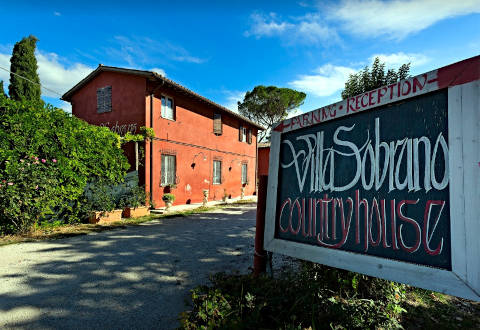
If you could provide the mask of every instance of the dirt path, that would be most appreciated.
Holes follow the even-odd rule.
[[[209,274],[222,271],[247,273],[252,263],[255,222],[255,208],[250,205],[224,209],[185,218],[173,218],[155,221],[131,227],[60,240],[17,244],[0,247],[0,328],[40,328],[44,329],[73,328],[107,329],[142,328],[170,329],[178,326],[177,314],[185,309],[184,302],[191,288],[207,281]]]

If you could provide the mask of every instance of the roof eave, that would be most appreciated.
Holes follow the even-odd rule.
[[[140,76],[154,80],[158,80],[169,85],[170,86],[212,106],[217,109],[226,113],[251,125],[260,130],[265,130],[265,128],[250,120],[234,112],[229,109],[214,102],[165,77],[155,72],[131,69],[127,69],[115,67],[99,65],[98,67],[73,87],[61,97],[62,100],[70,102],[73,94],[86,84],[98,74],[105,71],[121,73]]]

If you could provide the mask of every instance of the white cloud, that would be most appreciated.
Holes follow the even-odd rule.
[[[430,58],[422,54],[418,53],[411,53],[397,52],[399,53],[387,54],[375,54],[370,57],[370,60],[372,63],[377,56],[381,62],[385,63],[386,67],[396,69],[402,65],[402,64],[411,63],[411,67],[418,67],[429,62]]]
[[[95,69],[80,63],[75,63],[68,65],[60,63],[58,55],[54,53],[44,53],[39,51],[36,55],[38,66],[38,71],[42,85],[59,93],[62,95]],[[46,90],[42,90],[42,95],[53,97],[59,97],[58,95]]]
[[[245,31],[245,36],[254,36],[258,38],[265,36],[270,36],[277,35],[282,33],[293,26],[293,24],[285,22],[279,22],[279,18],[275,13],[271,13],[268,15],[264,15],[257,13],[253,13],[250,17],[252,23],[249,31]]]
[[[187,55],[181,55],[179,56],[172,56],[172,59],[179,62],[187,62],[191,63],[200,64],[206,61],[207,60],[198,57]]]
[[[295,32],[296,39],[305,43],[334,42],[338,42],[340,39],[336,31],[325,23],[320,15],[314,14],[309,14],[299,19],[301,21],[296,25]]]
[[[394,0],[390,1],[370,0],[343,0],[340,3],[329,8],[328,14],[332,20],[341,21],[345,30],[353,34],[365,37],[372,37],[385,36],[394,39],[402,39],[411,34],[422,30],[434,24],[439,21],[457,16],[475,13],[480,13],[480,1],[476,0],[449,1],[429,0]]]
[[[279,36],[284,38],[287,44],[304,43],[313,43],[337,41],[340,39],[335,30],[330,27],[324,22],[322,17],[318,14],[308,14],[304,16],[293,18],[289,21],[282,21],[274,12],[268,15],[264,15],[257,13],[250,15],[251,23],[250,29],[244,33],[245,37],[253,36],[257,38]]]
[[[3,80],[5,88],[7,88],[9,81],[10,76],[9,72],[5,71],[5,69],[8,70],[10,69],[10,59],[11,55],[0,53],[0,68],[1,66],[0,73],[0,80]]]
[[[153,68],[149,70],[157,73],[163,76],[164,77],[166,77],[166,74],[164,70],[160,68]]]
[[[57,11],[54,11],[53,15],[54,13],[54,16],[61,16],[61,13]]]
[[[297,89],[311,94],[318,97],[322,97],[329,96],[344,88],[345,81],[348,79],[349,75],[356,72],[354,69],[342,66],[335,66],[331,64],[326,64],[314,70],[314,74],[308,75],[300,75],[298,79],[288,83],[289,85]]]
[[[224,106],[228,109],[233,111],[238,112],[238,103],[236,102],[243,101],[246,92],[242,91],[226,91],[224,92],[227,96],[226,97],[226,102],[222,105]]]
[[[207,61],[207,59],[193,56],[184,48],[166,41],[159,41],[151,39],[147,37],[135,36],[131,37],[121,36],[115,36],[113,41],[114,46],[104,48],[104,52],[111,58],[117,61],[125,63],[132,68],[137,68],[147,67],[150,65],[158,65],[160,59],[166,59],[179,62],[183,62],[199,64]]]
[[[38,72],[42,86],[53,91],[49,91],[42,87],[42,96],[58,98],[71,88],[92,71],[94,69],[80,63],[74,63],[69,65],[61,63],[58,55],[54,53],[45,53],[37,50],[36,56],[38,65]],[[9,70],[10,68],[10,60],[11,54],[0,53],[0,66]],[[10,74],[4,70],[0,70],[0,80],[4,80],[5,87],[9,84]]]

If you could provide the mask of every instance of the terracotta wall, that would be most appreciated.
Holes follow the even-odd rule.
[[[248,184],[244,186],[245,195],[251,195],[255,193],[256,184],[255,180],[256,164],[256,130],[251,127],[253,135],[251,144],[239,141],[239,131],[240,121],[233,117],[222,114],[223,131],[219,137],[213,133],[213,116],[215,109],[209,105],[200,103],[174,91],[163,88],[156,91],[153,101],[153,127],[157,138],[153,143],[153,198],[157,206],[164,206],[161,197],[169,190],[161,185],[161,154],[172,154],[176,156],[177,170],[177,183],[172,192],[176,197],[175,204],[199,203],[203,197],[202,190],[209,189],[209,200],[221,200],[225,192],[230,197],[238,197],[241,193],[241,163],[247,163]],[[174,121],[166,119],[161,117],[161,95],[166,95],[175,100],[176,117]],[[220,160],[222,165],[222,184],[213,184],[213,160]],[[146,96],[146,122],[150,125],[150,96]],[[146,179],[150,171],[148,156],[146,162]],[[150,190],[148,178],[145,189]],[[147,143],[147,156],[151,149]]]

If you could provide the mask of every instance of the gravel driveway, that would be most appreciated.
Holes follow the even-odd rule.
[[[209,274],[221,271],[246,273],[252,265],[255,228],[255,206],[233,206],[228,208],[192,216],[158,220],[140,225],[65,239],[50,241],[17,244],[0,247],[0,328],[50,329],[67,328],[88,328],[109,329],[144,328],[171,329],[179,326],[177,319],[179,312],[185,310],[185,302],[192,287],[207,282]]]

